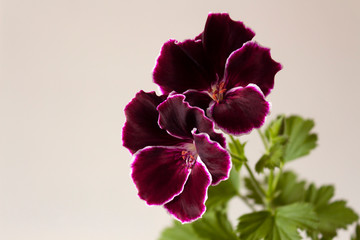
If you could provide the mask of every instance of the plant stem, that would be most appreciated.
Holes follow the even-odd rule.
[[[251,209],[254,213],[256,210],[253,205],[249,202],[247,198],[239,193],[237,193],[237,196]]]
[[[246,160],[244,163],[244,164],[250,176],[251,181],[254,188],[259,197],[262,199],[263,203],[264,203],[263,197],[267,196],[265,190],[261,187],[259,183],[255,177],[252,171],[247,162]],[[237,150],[237,152],[240,152],[240,150],[237,143],[235,138],[231,135],[229,135],[232,142]],[[239,160],[242,160],[234,154],[230,153],[231,156]]]
[[[268,186],[266,198],[266,205],[269,210],[272,210],[272,203],[277,186],[278,183],[282,173],[283,163],[281,163],[279,167],[279,171],[274,177],[274,171],[272,168],[270,171],[268,183]]]
[[[255,177],[251,169],[247,163],[246,161],[244,164],[246,168],[250,175],[250,177],[254,186],[255,190],[256,190],[258,195],[261,196],[266,196],[266,194],[265,190],[261,187],[259,183]]]
[[[285,163],[281,162],[279,167],[279,171],[275,177],[275,178],[272,185],[272,189],[273,189],[272,191],[274,192],[276,188],[280,178],[282,174],[282,169],[284,164]]]
[[[269,175],[268,184],[267,195],[268,197],[272,195],[273,189],[274,175],[274,171],[275,170],[271,169]]]
[[[268,153],[269,148],[268,143],[265,137],[265,136],[260,129],[257,129],[257,131],[259,134],[266,150]]]
[[[273,190],[274,175],[274,171],[275,170],[271,169],[269,174],[268,183],[268,187],[266,195],[266,206],[268,210],[271,210],[272,208],[272,203],[274,188]]]

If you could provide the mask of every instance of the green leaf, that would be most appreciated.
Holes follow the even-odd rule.
[[[297,202],[301,202],[304,200],[305,190],[305,181],[298,181],[295,173],[290,171],[286,171],[288,172],[283,172],[281,176],[277,185],[276,192],[277,192],[276,196],[273,201],[275,206],[281,206],[286,205]]]
[[[237,229],[237,230],[240,234],[240,239],[245,240],[255,240],[262,239],[268,236],[272,231],[274,224],[274,218],[271,213],[272,212],[266,211],[258,211],[260,212],[256,212],[244,215],[239,218],[239,223]]]
[[[315,229],[317,225],[317,218],[316,214],[312,205],[307,203],[295,203],[293,204],[280,207],[277,210],[278,219],[280,217],[285,219],[289,222],[291,222],[295,224],[298,228],[305,229]]]
[[[271,122],[265,130],[264,134],[266,138],[269,143],[269,150],[266,154],[270,156],[276,154],[281,161],[287,162],[306,155],[313,149],[316,147],[317,135],[311,132],[314,126],[313,120],[303,118],[295,115],[287,117],[281,115]],[[278,146],[283,146],[281,157],[279,157],[281,148]]]
[[[262,196],[258,194],[255,187],[252,182],[252,181],[249,177],[245,177],[244,180],[245,186],[248,191],[246,197],[251,199],[257,204],[263,204]]]
[[[317,135],[310,132],[314,126],[314,121],[309,119],[305,120],[299,116],[291,116],[285,119],[285,129],[284,134],[287,138],[284,155],[284,161],[287,162],[306,155],[313,149],[317,146]]]
[[[320,221],[319,226],[319,230],[322,234],[324,236],[332,238],[332,237],[336,236],[336,230],[340,228],[346,229],[348,225],[358,220],[357,214],[350,208],[346,207],[346,201],[336,201],[332,203],[316,209]]]
[[[314,184],[310,184],[306,192],[305,199],[306,202],[309,202],[313,204],[316,210],[318,208],[326,205],[334,195],[334,191],[335,191],[334,187],[331,185],[326,185],[322,186],[318,189],[317,190]]]
[[[270,143],[271,144],[277,142],[282,142],[287,139],[282,138],[283,135],[284,137],[285,120],[285,116],[283,115],[279,115],[275,120],[271,121],[267,128],[266,128],[264,132],[265,136]]]
[[[343,228],[346,229],[347,225],[351,224],[359,218],[351,208],[347,207],[345,201],[338,201],[332,202],[330,201],[334,194],[335,188],[330,185],[326,185],[316,188],[314,184],[311,184],[305,189],[306,181],[298,181],[296,174],[292,172],[284,172],[281,176],[278,183],[276,191],[277,193],[273,201],[274,206],[281,206],[297,202],[306,202],[312,204],[319,220],[318,228],[313,231],[308,231],[310,236],[317,236],[320,232],[324,240],[325,239],[332,239],[336,234],[337,229]]]
[[[208,190],[208,198],[206,202],[207,209],[209,210],[218,206],[224,205],[228,204],[226,203],[235,196],[238,195],[240,179],[239,181],[239,174],[233,167],[230,172],[230,175],[228,179],[219,183],[218,185],[214,186],[210,186]]]
[[[240,217],[237,230],[240,234],[240,239],[247,240],[256,240],[260,239],[271,240],[299,240],[301,239],[297,229],[314,229],[317,224],[317,218],[312,206],[306,203],[297,203],[277,208],[274,214],[268,211],[263,211],[247,214]]]
[[[305,197],[305,201],[313,204],[316,213],[317,213],[319,220],[318,230],[322,235],[324,239],[332,239],[337,233],[337,229],[341,228],[346,229],[348,225],[358,220],[358,216],[351,208],[347,207],[345,201],[338,201],[330,202],[330,201],[334,194],[334,187],[330,185],[321,186],[318,190],[313,183],[307,189]]]
[[[268,126],[264,131],[264,135],[260,130],[260,135],[265,137],[264,141],[268,143],[266,147],[266,153],[260,158],[255,167],[255,169],[258,173],[262,173],[265,167],[272,170],[276,167],[279,167],[283,161],[284,149],[284,145],[286,141],[286,136],[284,136],[284,116],[280,115],[268,125]]]
[[[243,163],[247,161],[247,159],[245,155],[245,148],[246,142],[242,144],[240,143],[239,139],[235,139],[234,137],[230,136],[230,137],[232,141],[228,143],[230,154],[231,152],[231,157],[233,165],[238,172],[241,168],[243,164]]]
[[[236,235],[231,224],[228,219],[225,213],[221,211],[209,211],[204,214],[202,218],[192,223],[194,230],[197,234],[199,236],[209,240],[238,240]]]
[[[173,227],[169,227],[163,230],[159,239],[157,240],[208,240],[205,238],[198,237],[192,226],[192,224],[183,224],[177,221],[174,221]]]
[[[273,169],[276,167],[279,167],[282,161],[282,157],[284,152],[284,148],[282,145],[278,144],[271,146],[269,152],[263,155],[257,163],[255,167],[255,169],[258,173],[262,173],[264,169],[264,168]]]

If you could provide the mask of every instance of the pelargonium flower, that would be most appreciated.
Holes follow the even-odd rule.
[[[204,31],[194,39],[187,40],[180,42],[171,39],[163,45],[153,73],[154,82],[158,84],[165,95],[173,91],[186,94],[186,99],[191,105],[203,108],[209,117],[213,119],[217,126],[228,133],[237,134],[248,132],[254,128],[260,127],[269,111],[269,103],[264,99],[270,92],[274,85],[274,76],[281,69],[281,65],[271,58],[270,50],[261,46],[257,42],[250,41],[255,35],[253,31],[245,26],[242,22],[231,20],[228,14],[209,14]]]
[[[165,100],[166,96],[157,96],[154,92],[148,93],[140,91],[132,101],[125,107],[126,121],[123,130],[123,145],[128,148],[133,155],[132,171],[131,175],[138,190],[138,196],[150,205],[162,205],[181,222],[189,222],[198,218],[204,213],[208,187],[228,178],[231,167],[230,155],[225,148],[225,139],[221,134],[215,132],[213,122],[206,117],[202,109],[190,106],[185,100],[185,96],[178,94],[171,95]]]

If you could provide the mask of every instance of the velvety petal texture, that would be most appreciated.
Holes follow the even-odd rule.
[[[208,63],[201,41],[197,40],[187,40],[183,42],[178,42],[174,40],[170,40],[164,44],[161,50],[160,55],[157,60],[153,73],[154,82],[159,85],[163,93],[167,94],[174,91],[181,93],[189,89],[206,90],[214,79],[215,75],[208,72],[212,70],[208,65]]]
[[[216,142],[212,141],[207,134],[203,133],[194,134],[194,140],[196,149],[199,156],[201,160],[206,166],[211,175],[212,179],[212,185],[217,185],[220,181],[228,178],[232,164],[231,163],[230,156],[226,149],[222,147]]]
[[[270,49],[262,47],[254,42],[247,42],[243,47],[232,53],[228,59],[227,63],[225,67],[225,74],[224,79],[226,83],[225,88],[230,89],[240,86],[244,87],[251,83],[256,84],[262,91],[265,96],[269,94],[274,85],[274,77],[277,72],[282,68],[280,64],[274,61],[271,57],[270,53]]]
[[[210,96],[208,91],[189,90],[183,93],[184,96],[186,97],[185,100],[187,102],[192,106],[196,106],[202,109],[206,112],[207,108],[208,108],[210,103],[212,102],[212,98]]]
[[[274,86],[275,74],[281,69],[281,65],[272,59],[269,49],[251,41],[255,34],[240,21],[233,21],[227,13],[209,13],[203,32],[193,39],[183,41],[169,40],[162,47],[153,72],[153,79],[164,95],[158,96],[153,92],[148,93],[140,91],[125,108],[126,121],[122,133],[123,144],[133,155],[131,176],[137,188],[139,197],[151,205],[162,205],[177,219],[182,222],[191,222],[202,216],[206,209],[205,205],[208,187],[228,178],[231,167],[231,160],[226,148],[225,137],[214,129],[219,128],[225,132],[236,135],[248,132],[262,126],[271,106],[265,99]]]
[[[205,212],[205,202],[207,198],[207,190],[210,184],[214,184],[212,177],[213,173],[216,182],[225,179],[229,170],[222,165],[228,166],[229,157],[225,149],[225,139],[222,134],[214,132],[214,123],[207,117],[202,109],[191,106],[185,100],[185,95],[177,94],[158,96],[153,92],[149,93],[141,92],[125,107],[126,121],[123,131],[123,143],[133,154],[132,170],[131,176],[137,188],[139,197],[144,200],[150,205],[164,205],[172,215],[182,222],[192,221],[200,217]],[[201,153],[205,160],[205,164],[201,161],[200,154],[197,150],[206,151],[211,151],[213,158]],[[220,168],[215,171],[214,166],[218,166]]]
[[[205,51],[208,57],[213,64],[215,71],[220,78],[223,76],[225,63],[230,54],[237,49],[242,47],[243,43],[250,41],[254,37],[255,33],[250,29],[246,27],[242,22],[238,21],[233,21],[227,13],[209,13],[205,26],[204,31],[201,37]]]
[[[140,198],[144,200],[150,205],[161,205],[169,201],[183,191],[184,184],[187,180],[190,170],[186,166],[182,158],[182,148],[160,147],[149,147],[141,150],[134,155],[134,160],[132,164],[132,177],[134,182],[138,189],[138,194]]]
[[[159,113],[159,126],[162,128],[167,130],[167,132],[175,137],[185,139],[193,139],[192,132],[194,128],[199,132],[203,132],[208,134],[212,140],[217,141],[221,146],[225,147],[225,139],[221,134],[214,132],[214,124],[210,119],[206,117],[204,111],[199,108],[190,106],[188,102],[185,102],[185,95],[176,94],[168,97],[168,99],[159,105],[157,109]]]
[[[164,205],[167,210],[179,220],[182,222],[190,222],[195,220],[202,216],[206,209],[205,204],[207,197],[207,190],[212,181],[211,177],[203,163],[197,162],[194,166],[185,185],[183,192],[171,201]]]
[[[161,129],[158,125],[159,114],[156,108],[162,102],[166,99],[166,96],[158,96],[153,92],[147,93],[143,91],[139,91],[136,95],[125,108],[126,121],[122,133],[123,146],[125,146],[132,153],[147,146],[170,146],[178,144],[182,142],[181,140],[173,137],[166,132],[166,130]]]
[[[164,44],[154,70],[154,82],[158,84],[164,93],[169,93],[173,91],[184,94],[191,106],[196,106],[202,109],[207,113],[214,112],[209,116],[224,132],[238,134],[245,133],[256,127],[260,127],[263,122],[266,110],[265,101],[252,94],[250,100],[245,100],[243,96],[251,96],[243,93],[241,97],[234,97],[234,92],[239,93],[238,87],[246,87],[250,84],[257,85],[264,96],[268,95],[274,87],[274,80],[276,73],[283,67],[279,63],[273,60],[270,53],[270,49],[261,46],[257,43],[251,41],[255,34],[240,21],[233,21],[227,13],[209,13],[203,32],[194,39],[178,42],[171,40]],[[231,118],[235,117],[243,117],[238,121]],[[240,109],[243,111],[231,113]],[[236,106],[237,102],[242,105]],[[251,109],[257,111],[252,113]]]
[[[258,128],[263,125],[265,118],[269,112],[270,108],[270,104],[264,99],[264,96],[259,88],[255,85],[249,85],[246,87],[241,87],[235,88],[225,94],[224,100],[218,103],[213,102],[208,111],[208,115],[212,117],[218,126],[225,131],[234,135],[245,133],[250,131],[254,128]]]

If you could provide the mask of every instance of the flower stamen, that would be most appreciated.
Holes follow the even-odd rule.
[[[227,92],[226,91],[225,87],[225,83],[226,82],[222,81],[218,84],[216,84],[212,86],[210,91],[209,94],[212,99],[218,103],[223,100],[223,93]]]
[[[185,164],[188,169],[191,169],[194,165],[196,161],[196,159],[192,153],[191,155],[191,152],[184,150],[183,150],[181,154],[182,159],[185,161]]]

